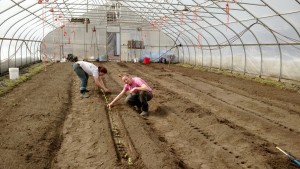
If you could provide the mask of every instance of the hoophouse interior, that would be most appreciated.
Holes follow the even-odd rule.
[[[26,65],[32,62],[43,60],[60,61],[70,54],[76,55],[80,59],[90,59],[130,61],[141,60],[145,57],[150,57],[152,61],[157,61],[162,57],[177,62],[199,66],[254,74],[260,76],[269,76],[281,79],[299,80],[299,36],[299,0],[290,0],[283,2],[279,0],[188,0],[181,1],[175,0],[143,0],[123,1],[95,0],[91,1],[69,0],[48,0],[34,1],[2,0],[0,9],[1,19],[0,49],[1,73],[7,72],[9,67],[18,67]]]
[[[300,25],[300,0],[294,0],[44,0],[0,0],[0,169],[161,169],[300,169],[300,164]]]

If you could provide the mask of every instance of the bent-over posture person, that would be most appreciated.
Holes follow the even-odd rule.
[[[106,92],[110,92],[109,91],[108,87],[107,89],[101,78],[101,76],[102,76],[107,73],[107,69],[104,67],[98,66],[98,67],[92,63],[84,61],[78,61],[73,64],[73,68],[75,72],[80,79],[81,80],[80,89],[81,96],[85,98],[89,97],[88,91],[87,89],[88,79],[90,75],[94,77],[94,80],[95,84]]]
[[[149,110],[148,101],[149,101],[153,98],[152,91],[152,90],[146,82],[142,79],[138,77],[130,77],[130,75],[126,74],[119,75],[124,83],[124,85],[123,89],[116,97],[112,102],[107,105],[110,109],[127,91],[129,93],[125,100],[125,102],[131,106],[135,106],[137,109],[143,111],[139,114],[143,116],[148,116],[148,108]]]

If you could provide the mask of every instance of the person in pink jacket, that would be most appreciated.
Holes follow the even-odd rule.
[[[125,100],[125,101],[128,105],[136,107],[137,109],[141,111],[140,115],[144,116],[148,116],[149,115],[148,110],[149,109],[148,102],[149,101],[153,98],[152,90],[150,86],[142,79],[139,77],[131,77],[130,75],[126,74],[121,74],[120,76],[124,84],[123,90],[107,105],[109,109],[127,92],[128,94]]]

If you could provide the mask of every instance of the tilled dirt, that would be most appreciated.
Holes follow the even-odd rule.
[[[251,81],[172,65],[152,64],[148,65],[129,63],[105,62],[100,64],[108,68],[109,73],[103,77],[108,88],[112,91],[112,95],[104,95],[93,83],[93,78],[89,79],[90,98],[81,98],[79,92],[79,79],[72,70],[71,63],[59,63],[49,66],[47,69],[0,98],[0,168],[79,168],[147,168],[151,169],[164,168],[226,169],[255,168],[285,169],[296,168],[287,157],[274,147],[278,146],[300,159],[300,125],[299,121],[300,113],[300,98],[298,93],[283,90]],[[144,78],[154,90],[154,97],[150,102],[150,116],[146,119],[141,117],[136,111],[124,104],[121,99],[110,111],[106,107],[106,103],[112,100],[122,89],[123,84],[118,75],[121,71]]]

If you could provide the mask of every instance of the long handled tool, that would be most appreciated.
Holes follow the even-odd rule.
[[[289,159],[295,164],[300,167],[300,162],[294,157],[290,154],[286,152],[278,147],[276,147],[276,148],[286,155],[286,157],[287,155]]]

